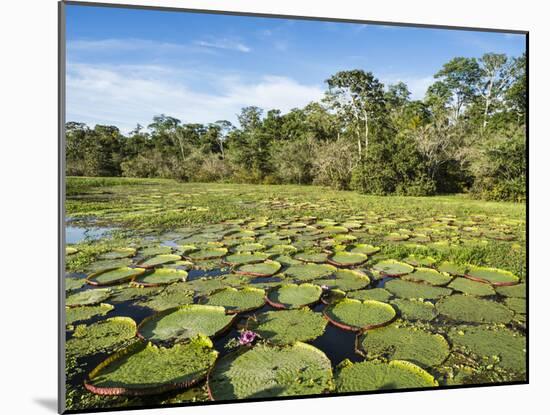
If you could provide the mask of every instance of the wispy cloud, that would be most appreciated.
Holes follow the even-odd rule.
[[[150,123],[153,115],[164,113],[172,115],[186,122],[199,122],[206,123],[221,119],[227,119],[236,123],[236,116],[244,106],[253,105],[266,109],[277,108],[284,112],[321,98],[323,93],[322,85],[304,85],[290,78],[270,75],[264,76],[253,82],[246,80],[239,76],[223,76],[214,73],[201,75],[215,83],[215,87],[207,91],[197,89],[192,76],[170,67],[92,65],[72,63],[68,65],[67,78],[67,120],[80,121],[90,124],[103,123],[116,125],[126,132],[132,129],[138,122],[143,125]]]
[[[232,50],[247,53],[251,51],[252,49],[246,45],[238,41],[226,38],[220,38],[222,39],[208,40],[201,40],[194,42],[197,45],[202,47],[227,50]]]

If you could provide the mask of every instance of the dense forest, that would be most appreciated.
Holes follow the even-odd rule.
[[[476,197],[492,200],[524,201],[526,196],[526,110],[527,102],[526,57],[509,57],[503,54],[488,53],[479,58],[457,57],[446,63],[437,73],[423,100],[413,100],[406,84],[383,85],[370,71],[352,70],[338,72],[326,80],[326,90],[323,100],[284,113],[276,109],[265,110],[252,106],[244,108],[238,116],[238,127],[223,119],[207,124],[186,123],[167,115],[156,115],[146,128],[138,124],[134,130],[125,136],[116,126],[98,125],[92,128],[82,123],[68,122],[66,126],[67,176],[115,176],[172,178],[183,181],[282,184],[316,184],[374,194],[431,195],[445,193],[469,192]]]

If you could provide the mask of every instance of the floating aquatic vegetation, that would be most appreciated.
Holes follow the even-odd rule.
[[[114,309],[114,306],[107,304],[102,304],[90,306],[66,307],[65,312],[65,319],[66,325],[70,325],[76,322],[83,321],[87,320],[93,317],[100,315],[105,315],[109,312]]]
[[[265,249],[266,248],[264,244],[258,243],[243,243],[245,244],[240,244],[232,247],[233,252],[250,252],[261,251]]]
[[[192,261],[203,261],[208,260],[219,259],[225,256],[228,252],[227,248],[221,247],[211,246],[207,246],[198,250],[185,254],[186,258]]]
[[[365,289],[350,291],[346,294],[350,298],[360,300],[362,301],[367,300],[373,300],[377,301],[386,302],[392,297],[392,294],[383,288],[374,288],[370,289]]]
[[[177,282],[185,281],[188,275],[185,270],[181,270],[165,268],[156,268],[151,272],[142,274],[134,279],[134,283],[145,286],[156,286],[165,285]]]
[[[146,259],[139,262],[138,265],[139,267],[147,269],[157,267],[157,266],[178,261],[182,259],[180,255],[172,254],[161,254]]]
[[[277,273],[281,268],[281,263],[271,260],[267,260],[267,261],[260,263],[242,265],[236,268],[235,271],[236,273],[244,275],[248,275],[258,277],[268,277],[273,275]]]
[[[327,261],[328,256],[326,253],[318,252],[301,252],[303,253],[298,253],[294,255],[294,258],[300,261],[308,263],[315,263],[319,264],[324,263]]]
[[[527,307],[526,300],[523,298],[508,297],[505,299],[505,303],[507,307],[517,313],[522,314],[526,314],[527,310]]]
[[[508,297],[525,298],[527,293],[527,288],[525,283],[515,285],[511,286],[498,286],[495,288],[497,293],[503,296]]]
[[[186,282],[182,285],[186,288],[185,289],[193,291],[198,295],[207,295],[215,291],[222,289],[226,287],[223,278],[218,277],[210,278],[201,278]]]
[[[269,254],[260,252],[246,252],[244,253],[238,253],[226,256],[223,261],[226,265],[235,266],[246,264],[250,264],[263,262],[271,256]]]
[[[138,327],[138,334],[145,339],[158,342],[171,341],[179,341],[191,338],[199,334],[207,336],[214,336],[223,331],[230,326],[234,319],[235,315],[227,315],[224,307],[205,305],[192,304],[188,305],[184,305],[171,309],[164,310],[144,319]]]
[[[176,344],[169,348],[160,347],[151,343],[137,342],[118,352],[108,358],[91,371],[85,383],[85,387],[93,393],[105,395],[150,395],[169,391],[189,388],[206,377],[208,371],[214,363],[218,354],[209,338],[198,335],[185,344]]]
[[[389,259],[381,261],[375,264],[372,268],[380,273],[385,276],[396,277],[405,275],[410,273],[414,271],[414,268],[408,264],[394,260]]]
[[[357,253],[367,255],[371,255],[376,253],[380,251],[381,248],[367,244],[354,244],[348,248],[349,252],[353,253]]]
[[[262,307],[265,303],[265,293],[263,289],[249,287],[245,287],[240,289],[236,289],[232,287],[228,287],[213,293],[206,297],[202,303],[207,305],[220,306],[224,307],[228,313],[239,313],[256,309]]]
[[[133,257],[136,253],[136,249],[134,248],[118,248],[102,254],[98,257],[105,260],[105,259],[109,260],[126,258]]]
[[[288,309],[293,308],[300,308],[318,302],[323,291],[321,287],[308,283],[304,283],[302,284],[285,284],[281,285],[276,288],[269,291],[266,297],[267,302],[272,306],[276,308],[284,308]]]
[[[438,386],[437,381],[426,371],[410,362],[398,360],[394,360],[387,363],[378,361],[368,361],[356,363],[351,363],[348,359],[340,364],[336,371],[335,376],[336,390],[339,392],[359,392],[376,390],[399,389],[434,387]]]
[[[437,268],[440,272],[444,272],[455,276],[464,276],[466,272],[467,268],[467,267],[462,265],[456,264],[449,262],[442,262]]]
[[[168,254],[172,253],[172,248],[169,246],[154,246],[152,247],[146,247],[139,250],[138,253],[140,256],[147,257],[161,255]]]
[[[449,338],[455,347],[460,346],[465,348],[477,355],[483,358],[486,363],[494,365],[520,373],[524,373],[526,369],[526,341],[525,337],[516,332],[502,327],[478,326],[464,326],[452,328],[449,334]]]
[[[277,244],[279,245],[274,245],[269,248],[266,252],[266,253],[273,254],[292,254],[297,253],[298,249],[292,245],[286,244]]]
[[[422,321],[432,321],[438,314],[438,313],[433,303],[419,299],[408,299],[398,298],[391,301],[391,304],[397,308],[402,318],[406,320],[413,321],[419,320]]]
[[[405,241],[409,239],[410,237],[408,234],[391,232],[393,233],[388,234],[384,239],[387,241],[396,242]]]
[[[176,283],[170,285],[141,301],[137,303],[137,305],[150,308],[156,311],[162,311],[183,305],[192,304],[194,301],[194,293],[189,288],[189,287],[182,283]],[[158,287],[144,287],[140,289],[154,288],[158,290]]]
[[[453,278],[448,274],[439,272],[436,270],[428,268],[417,268],[414,272],[403,276],[402,278],[411,281],[425,283],[436,286],[440,286],[448,284]]]
[[[369,285],[370,281],[369,277],[365,274],[357,270],[339,269],[333,274],[332,278],[320,279],[313,280],[312,283],[318,285],[326,285],[330,289],[338,289],[344,291],[358,290],[366,287]]]
[[[129,281],[142,274],[146,271],[144,268],[138,268],[122,267],[120,268],[110,269],[96,272],[91,274],[87,277],[87,282],[92,285],[98,285],[96,286],[107,285],[111,285],[118,284]]]
[[[88,305],[93,305],[98,304],[104,301],[110,297],[112,293],[110,289],[91,289],[72,294],[68,296],[65,301],[65,305],[70,307]]]
[[[86,283],[85,279],[68,277],[66,278],[65,279],[65,290],[68,291],[72,291],[77,290],[83,287]]]
[[[479,282],[465,278],[461,277],[456,277],[447,287],[465,294],[477,296],[481,297],[486,296],[491,296],[496,294],[495,289],[491,285]]]
[[[368,330],[386,325],[393,321],[396,315],[395,309],[389,304],[372,300],[361,301],[352,299],[345,298],[328,306],[323,312],[326,318],[334,325],[345,330],[355,331]]]
[[[250,318],[247,323],[247,328],[255,332],[263,338],[271,343],[280,345],[294,343],[298,341],[309,341],[321,336],[324,332],[327,322],[321,314],[313,312],[308,308],[303,308],[299,309],[291,310],[270,311],[262,313]]]
[[[405,298],[409,298],[436,299],[450,295],[452,291],[450,288],[433,286],[426,284],[407,281],[399,279],[393,279],[385,283],[384,287],[393,294],[398,297]]]
[[[323,393],[332,389],[332,371],[330,361],[322,351],[308,344],[298,342],[290,346],[281,347],[262,344],[258,344],[251,348],[244,347],[237,351],[229,354],[218,360],[208,378],[208,389],[212,400],[228,400],[252,398],[267,398],[280,396],[310,395]]]
[[[484,267],[480,267],[470,266],[465,275],[468,278],[477,281],[486,283],[491,284],[495,286],[505,286],[517,284],[520,281],[518,277],[512,273],[504,270],[494,268]]]
[[[330,263],[336,266],[348,267],[357,266],[362,264],[368,260],[368,256],[364,254],[360,253],[356,253],[341,251],[330,255],[329,259],[329,263]]]
[[[76,248],[71,246],[66,246],[65,249],[65,253],[67,256],[72,255],[73,255],[79,252],[80,251]]]
[[[157,294],[162,291],[162,287],[154,286],[148,287],[140,285],[136,285],[131,283],[129,285],[113,287],[112,294],[109,301],[114,303],[118,303],[128,301],[138,300],[144,298]]]
[[[86,272],[93,273],[108,270],[127,267],[132,264],[132,258],[124,258],[122,259],[108,260],[104,260],[96,261],[90,264],[86,268]]]
[[[80,357],[106,351],[115,349],[136,336],[136,325],[135,321],[128,317],[114,317],[88,325],[77,325],[72,336],[66,343],[66,349],[68,355]]]
[[[485,323],[507,323],[513,318],[513,312],[502,304],[492,301],[480,299],[476,297],[464,295],[452,295],[437,302],[436,307],[439,313],[453,320],[466,322]]]
[[[362,353],[369,359],[407,360],[421,367],[431,367],[441,364],[448,357],[450,350],[449,345],[443,336],[436,334],[414,327],[399,326],[395,324],[371,330],[363,334],[358,337],[358,345]]]
[[[325,264],[300,264],[298,265],[292,265],[284,271],[285,275],[299,281],[308,281],[316,279],[321,278],[334,274],[337,270],[337,268],[331,265]]]

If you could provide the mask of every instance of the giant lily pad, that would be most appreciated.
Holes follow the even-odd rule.
[[[384,260],[379,262],[373,266],[373,269],[379,272],[385,276],[396,277],[408,274],[414,271],[414,268],[408,264],[394,260]]]
[[[396,314],[395,309],[389,304],[377,301],[369,300],[362,301],[345,298],[327,307],[324,311],[325,317],[334,325],[345,330],[356,331],[367,330],[383,326],[388,324],[395,318]]]
[[[313,280],[312,283],[317,285],[326,286],[331,289],[338,289],[344,291],[349,291],[361,289],[366,287],[369,285],[370,281],[369,277],[363,273],[357,270],[339,269],[334,274],[332,278],[320,279]]]
[[[496,292],[501,295],[507,297],[525,298],[527,293],[526,284],[522,283],[523,284],[519,284],[511,286],[500,286],[496,287]]]
[[[199,336],[193,338],[185,344],[176,344],[170,348],[159,347],[151,343],[137,342],[111,356],[91,371],[85,383],[85,387],[92,392],[101,395],[147,395],[156,394],[172,390],[185,389],[197,383],[206,377],[208,371],[214,363],[218,354],[212,343],[207,337]]]
[[[157,255],[139,262],[138,266],[142,268],[153,268],[157,266],[181,260],[181,256],[174,254],[160,254],[162,255]]]
[[[228,251],[227,248],[221,247],[211,246],[213,247],[205,247],[196,251],[191,252],[186,254],[186,258],[193,261],[199,261],[217,259],[221,258],[226,255]]]
[[[267,398],[281,396],[316,395],[329,391],[332,387],[332,371],[330,361],[322,351],[308,344],[298,342],[290,346],[281,347],[259,344],[251,348],[244,348],[223,357],[217,362],[208,378],[208,387],[210,396],[214,400],[230,400],[252,398]]]
[[[437,261],[433,258],[428,256],[423,256],[409,255],[408,257],[404,259],[404,263],[405,262],[415,267],[430,267],[434,265]]]
[[[371,330],[359,337],[358,342],[361,350],[369,360],[374,359],[385,358],[391,360],[406,360],[422,367],[432,367],[440,364],[448,357],[450,350],[449,345],[443,336],[437,334],[433,334],[419,328],[401,327],[393,324],[391,325]]]
[[[71,338],[66,343],[66,350],[69,355],[78,356],[89,355],[110,350],[119,347],[129,340],[135,337],[136,333],[136,323],[130,317],[114,317],[89,325],[77,325]]]
[[[233,247],[232,248],[234,252],[250,252],[261,251],[265,249],[265,245],[264,245],[260,243],[243,243],[245,244],[240,244]]]
[[[323,263],[327,261],[327,255],[326,253],[318,252],[303,252],[295,255],[294,258],[300,261],[308,263],[316,263],[318,264]]]
[[[334,265],[339,266],[346,267],[357,266],[362,264],[368,260],[368,256],[364,254],[360,253],[354,253],[345,251],[341,251],[335,253],[329,257],[329,262]]]
[[[439,272],[436,270],[428,268],[417,268],[414,272],[403,276],[403,280],[404,279],[411,281],[425,283],[432,285],[439,286],[448,284],[453,278],[448,274]]]
[[[376,253],[380,251],[380,247],[376,247],[368,244],[356,244],[351,246],[348,250],[352,253],[357,253],[367,255],[371,255]]]
[[[465,278],[461,277],[456,277],[448,286],[448,287],[465,294],[477,296],[491,296],[496,294],[495,290],[491,285],[479,282]]]
[[[121,268],[126,267],[132,264],[132,259],[128,258],[121,258],[123,259],[105,260],[95,261],[86,267],[86,272],[95,273],[102,271],[115,269],[116,268]]]
[[[145,268],[138,268],[122,267],[118,268],[100,271],[89,275],[87,278],[87,282],[92,285],[106,285],[119,284],[131,280],[145,272]]]
[[[66,298],[65,305],[70,307],[86,305],[93,305],[98,304],[102,302],[110,297],[112,293],[110,289],[91,289],[76,293],[71,295]]]
[[[156,294],[138,303],[139,306],[150,308],[157,311],[161,311],[176,307],[183,305],[192,304],[194,300],[194,293],[190,290],[188,286],[182,283],[176,283],[168,286]]]
[[[260,263],[242,265],[236,268],[235,272],[239,274],[260,277],[268,277],[273,275],[277,273],[281,268],[281,264],[279,262],[268,260],[267,261]]]
[[[185,281],[188,275],[186,271],[182,270],[173,269],[165,268],[158,268],[149,273],[143,274],[138,277],[133,281],[136,283],[145,286],[157,286],[169,284],[177,282]]]
[[[441,314],[453,320],[459,321],[481,323],[508,323],[512,318],[514,313],[502,304],[493,301],[478,299],[480,298],[464,295],[454,295],[438,301],[436,307]]]
[[[72,291],[77,290],[83,287],[86,283],[87,282],[83,279],[79,278],[65,278],[65,290],[68,291]]]
[[[396,296],[403,298],[437,299],[451,294],[452,290],[448,288],[432,286],[427,284],[411,282],[399,279],[395,279],[386,282],[384,287],[389,291]]]
[[[488,364],[492,364],[519,373],[525,372],[526,368],[526,341],[525,337],[516,332],[500,327],[496,328],[487,326],[460,326],[452,329],[449,333],[449,337],[455,347],[462,347],[474,353],[485,360]]]
[[[262,307],[265,303],[265,293],[263,289],[249,287],[245,287],[241,289],[237,289],[230,287],[228,287],[213,293],[206,297],[203,304],[225,307],[228,313],[238,313],[256,309]]]
[[[307,281],[325,277],[330,275],[337,271],[337,268],[331,265],[325,264],[301,264],[299,265],[292,265],[287,269],[284,272],[285,275],[299,281]]]
[[[284,284],[276,288],[269,291],[266,297],[266,299],[270,305],[276,308],[284,308],[288,309],[293,308],[299,308],[316,303],[321,298],[322,290],[319,286],[307,283],[298,285],[296,284]]]
[[[297,341],[309,341],[321,336],[324,332],[327,322],[320,314],[312,311],[308,308],[292,310],[270,311],[255,316],[248,321],[248,328],[252,330],[271,343],[280,345],[293,343]]]
[[[382,288],[374,288],[370,289],[364,289],[353,291],[348,292],[347,296],[350,298],[359,300],[363,301],[366,300],[373,300],[377,301],[386,302],[392,297],[392,294],[386,290]]]
[[[360,392],[376,390],[389,390],[428,387],[433,387],[438,386],[437,381],[426,371],[410,362],[397,360],[394,360],[387,363],[376,361],[367,361],[356,363],[345,361],[340,365],[335,375],[336,389],[339,392]]]
[[[463,276],[466,272],[467,269],[466,266],[452,263],[450,262],[443,262],[437,267],[440,272],[444,272],[452,275],[459,276]]]
[[[165,254],[169,254],[172,252],[172,248],[169,246],[153,246],[151,247],[146,247],[139,250],[139,255],[145,257],[161,255]]]
[[[250,252],[248,253],[238,253],[226,256],[223,262],[228,265],[235,266],[246,264],[250,264],[263,262],[268,259],[270,255],[265,253],[259,252]]]
[[[473,280],[490,284],[494,286],[507,286],[516,284],[520,281],[518,277],[512,273],[504,270],[494,268],[482,267],[478,267],[470,266],[465,276],[465,277]]]
[[[110,299],[110,302],[121,303],[119,302],[132,301],[137,300],[153,296],[161,292],[163,288],[158,286],[147,286],[138,285],[130,283],[126,286],[117,287],[113,291],[113,293]]]
[[[114,309],[114,306],[107,304],[102,304],[91,306],[82,306],[67,308],[65,310],[65,316],[66,324],[70,325],[76,322],[83,321],[87,320],[99,315],[105,315]]]
[[[230,326],[234,319],[234,315],[227,315],[223,307],[206,305],[190,304],[162,311],[144,319],[138,328],[138,334],[142,337],[146,339],[159,342],[166,341],[179,341],[191,338],[199,334],[207,336],[214,336],[223,331]]]
[[[117,248],[105,253],[101,254],[99,258],[101,259],[105,259],[109,260],[116,259],[126,258],[134,256],[136,253],[136,249],[134,248]]]
[[[522,314],[526,314],[527,308],[526,300],[523,298],[519,298],[509,297],[505,299],[505,303],[507,307],[517,313]]]
[[[391,304],[395,306],[399,311],[401,318],[412,321],[430,321],[437,317],[438,313],[435,307],[432,303],[418,299],[407,299],[399,298],[391,301]]]

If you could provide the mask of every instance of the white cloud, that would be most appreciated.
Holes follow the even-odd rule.
[[[255,82],[247,81],[237,76],[221,76],[217,74],[201,74],[203,89],[197,88],[196,75],[183,72],[175,68],[160,66],[147,66],[133,65],[115,66],[80,64],[69,63],[67,70],[67,120],[85,122],[91,125],[98,123],[117,125],[126,133],[138,123],[148,125],[154,115],[165,113],[179,118],[184,122],[197,122],[206,123],[225,118],[236,123],[236,115],[243,106],[254,105],[265,109],[278,108],[284,113],[295,107],[301,107],[313,100],[319,100],[323,93],[322,85],[304,85],[290,78],[278,76],[264,76]]]
[[[204,47],[217,49],[232,50],[247,53],[251,51],[251,48],[240,42],[225,38],[221,38],[223,39],[219,39],[207,41],[203,40],[194,42],[196,45]]]

